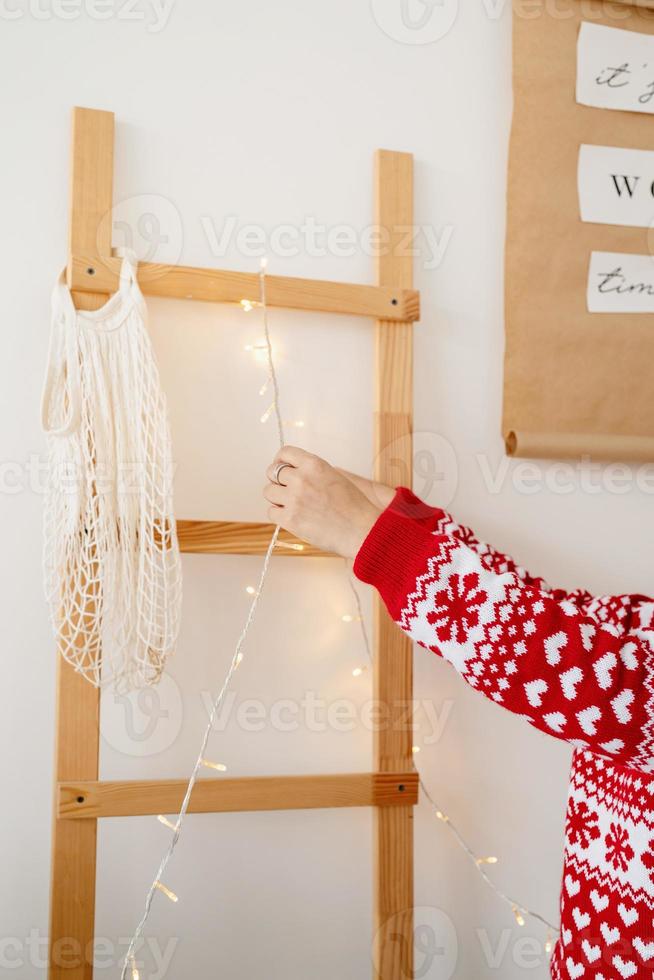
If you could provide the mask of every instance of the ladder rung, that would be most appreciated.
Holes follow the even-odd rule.
[[[418,776],[416,771],[402,773],[368,773],[222,778],[202,778],[195,784],[188,812],[205,813],[371,806],[416,805],[418,798]],[[148,781],[87,781],[58,783],[57,802],[57,818],[68,819],[174,814],[179,811],[187,786],[186,780],[152,780]]]
[[[267,523],[210,521],[180,520],[176,522],[180,549],[184,553],[262,555],[267,550],[275,525]],[[311,545],[304,542],[285,531],[281,531],[274,554],[301,557],[330,557],[329,553],[323,552]]]
[[[266,280],[266,300],[268,306],[383,318],[389,321],[413,322],[420,318],[420,294],[415,290],[365,284],[349,283],[267,275]],[[139,286],[144,294],[201,301],[239,303],[242,299],[259,300],[259,276],[253,273],[141,262],[138,268]],[[110,293],[117,291],[119,284],[120,258],[106,258],[86,253],[78,253],[71,256],[68,269],[68,285],[72,290]]]

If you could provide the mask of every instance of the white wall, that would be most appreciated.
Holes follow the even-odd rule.
[[[429,268],[424,236],[416,266],[424,316],[416,330],[415,417],[421,463],[435,454],[448,475],[430,493],[485,536],[558,584],[602,591],[653,591],[651,499],[643,490],[587,492],[576,475],[569,493],[556,492],[552,479],[566,474],[542,464],[543,485],[535,494],[520,492],[520,463],[507,465],[500,492],[490,492],[486,473],[503,463],[500,437],[504,183],[510,107],[510,15],[503,5],[469,0],[441,39],[419,45],[398,40],[399,0],[346,2],[176,0],[160,30],[145,0],[132,14],[117,0],[102,21],[93,5],[6,0],[0,27],[3,154],[1,263],[4,354],[1,360],[2,510],[4,637],[0,689],[3,800],[0,904],[2,975],[39,978],[47,916],[55,655],[40,586],[40,496],[34,474],[43,447],[37,408],[47,343],[49,287],[65,258],[70,107],[77,104],[114,110],[117,121],[115,199],[121,221],[154,211],[170,240],[156,251],[156,258],[255,270],[259,261],[233,242],[219,255],[206,228],[222,229],[228,216],[272,230],[282,224],[349,225],[358,236],[371,221],[371,156],[377,146],[413,151],[416,159],[416,222],[451,238],[440,266]],[[181,902],[158,900],[146,934],[176,952],[166,976],[360,980],[370,974],[371,822],[366,810],[194,817],[166,877]],[[490,874],[518,900],[556,918],[569,750],[482,701],[432,655],[416,652],[416,697],[421,701],[418,761],[436,796],[479,850],[502,858]],[[274,429],[260,424],[262,368],[242,347],[259,336],[256,321],[235,310],[161,301],[149,303],[155,340],[170,401],[178,468],[177,509],[180,516],[252,519],[264,516],[259,496],[263,469],[274,449]],[[201,691],[216,690],[241,623],[259,561],[245,558],[185,558],[185,619],[179,652],[156,703],[104,701],[103,777],[184,776],[190,769],[205,717]],[[369,695],[369,679],[350,675],[363,656],[357,627],[340,621],[353,605],[340,562],[276,562],[235,688],[237,702],[257,698],[267,707],[309,691],[330,703],[346,697],[359,707]],[[345,466],[366,471],[371,460],[371,329],[362,321],[276,312],[272,318],[285,418],[307,420],[291,438]],[[450,977],[458,936],[458,979],[546,977],[540,925],[518,929],[424,803],[416,811],[416,898],[419,924],[434,925],[449,955],[437,956],[422,976]],[[370,740],[366,730],[284,731],[269,720],[262,732],[246,732],[234,716],[211,747],[233,774],[366,769]],[[116,947],[131,933],[168,832],[152,818],[105,822],[99,838],[98,934]],[[268,247],[271,272],[365,281],[372,279],[372,260],[358,247],[350,258],[334,254],[281,256]],[[452,705],[438,744],[426,744],[430,716]],[[103,949],[98,976],[117,976],[116,959]],[[436,28],[456,11],[452,0],[434,11]],[[416,30],[407,39],[429,40]]]

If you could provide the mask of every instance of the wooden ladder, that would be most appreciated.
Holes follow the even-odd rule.
[[[406,722],[406,708],[412,699],[412,651],[410,642],[391,621],[375,593],[373,657],[374,697],[386,722],[375,731],[373,771],[367,773],[206,779],[195,787],[188,812],[215,812],[363,806],[374,806],[374,950],[372,974],[378,980],[405,980],[413,976],[413,810],[418,798],[418,778],[412,763],[412,730]],[[91,980],[93,972],[97,821],[102,818],[178,812],[187,785],[185,780],[99,781],[99,692],[58,657],[49,951],[49,980]],[[273,276],[267,276],[267,303],[272,306],[372,317],[375,331],[375,478],[389,484],[410,483],[412,471],[412,328],[419,315],[419,295],[412,287],[412,258],[402,243],[413,222],[413,160],[410,154],[380,150],[375,153],[375,221],[387,237],[377,261],[376,286]],[[98,309],[118,287],[120,259],[112,255],[111,222],[114,146],[114,115],[109,112],[76,107],[73,112],[69,250],[67,278],[77,309]],[[227,303],[258,295],[258,274],[142,263],[137,272],[144,294]],[[179,539],[182,552],[261,555],[266,551],[274,525],[259,523],[178,521]],[[301,557],[319,554],[307,544],[302,551],[282,547],[278,555]],[[280,540],[295,544],[293,536],[282,531]]]

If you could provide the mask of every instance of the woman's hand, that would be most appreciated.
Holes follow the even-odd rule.
[[[374,504],[348,477],[322,459],[299,448],[288,446],[282,448],[267,471],[268,483],[262,493],[271,506],[268,513],[271,521],[322,550],[335,552],[343,557],[354,558],[383,508]],[[275,482],[276,469],[280,463],[287,463],[279,473],[279,482]]]
[[[391,503],[395,495],[395,489],[385,484],[369,479],[339,468],[338,472],[348,478],[370,501],[375,506],[383,510]]]

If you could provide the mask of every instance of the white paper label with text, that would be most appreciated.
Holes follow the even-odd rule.
[[[654,151],[582,144],[579,149],[578,166],[578,189],[580,214],[583,221],[616,225],[647,227],[654,224]]]
[[[654,313],[654,258],[649,255],[605,252],[591,252],[587,289],[587,308],[590,313]]]
[[[654,35],[640,33],[582,21],[578,38],[576,94],[577,102],[588,106],[627,111],[654,113]]]

